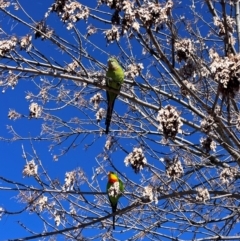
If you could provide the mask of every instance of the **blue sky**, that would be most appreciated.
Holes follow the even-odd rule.
[[[27,154],[30,162],[35,150],[45,169],[52,179],[58,179],[63,186],[66,173],[80,167],[86,174],[90,181],[98,166],[105,165],[99,154],[103,152],[107,137],[96,134],[82,135],[77,139],[78,146],[70,150],[56,161],[53,160],[54,155],[58,155],[62,148],[68,147],[75,137],[71,137],[61,145],[57,145],[50,150],[51,141],[28,141],[29,137],[38,137],[41,132],[42,119],[28,119],[30,102],[26,100],[27,90],[37,94],[39,90],[30,79],[21,79],[14,89],[8,88],[5,92],[0,94],[0,136],[11,138],[9,131],[6,127],[11,126],[25,139],[14,142],[0,141],[0,176],[31,186],[40,187],[33,178],[23,178],[22,171],[26,163],[22,155],[24,150]],[[150,177],[146,168],[141,174],[135,174],[131,168],[126,168],[123,161],[128,152],[132,151],[133,147],[138,147],[142,144],[138,135],[128,139],[123,136],[117,138],[118,142],[125,149],[121,150],[120,146],[116,145],[114,151],[108,154],[116,168],[130,179],[135,184],[128,189],[139,194],[138,184],[143,180]],[[25,237],[30,235],[19,225],[19,221],[37,233],[41,233],[44,227],[42,221],[34,215],[27,212],[20,215],[5,215],[0,222],[0,240],[11,239]],[[106,65],[108,57],[112,55],[122,57],[116,43],[107,45],[104,34],[100,33],[89,37],[89,41],[92,41],[106,52],[100,51],[88,43],[84,42],[82,47],[98,60]],[[71,61],[71,56],[61,52],[53,43],[39,39],[33,39],[34,46],[43,54],[63,67]],[[155,171],[164,172],[164,166],[160,159],[151,157],[151,147],[157,153],[159,158],[171,152],[169,148],[160,144],[162,138],[159,134],[150,136],[146,142],[150,145],[145,155]],[[31,1],[21,0],[20,2],[28,14],[36,21],[40,21],[50,6],[48,1]],[[68,30],[53,12],[48,19],[47,24],[54,29],[55,34],[63,37],[77,48],[77,41],[72,30]],[[16,199],[17,192],[7,191],[0,191],[0,206],[12,213],[24,209],[24,205]],[[34,32],[27,27],[3,16],[1,23],[7,34],[21,37]],[[145,67],[151,65],[153,60],[141,55],[142,49],[136,40],[131,39],[131,45],[135,47],[130,51],[127,38],[122,38],[120,43],[124,46],[124,51],[130,55],[131,51],[138,61],[144,63]],[[73,118],[87,119],[82,110],[70,106],[50,112],[67,122]],[[92,24],[102,29],[110,29],[109,25],[90,18],[87,23],[81,21],[76,24],[80,33],[85,35],[87,25]],[[124,101],[116,100],[115,107],[117,113],[122,116],[126,112],[130,111]],[[176,233],[167,227],[175,228],[176,224],[166,222],[160,231],[164,234],[170,234],[174,237]],[[9,109],[13,109],[26,117],[16,120],[8,120]],[[102,174],[96,177],[102,192],[106,189],[106,177]],[[188,17],[189,12],[179,5],[175,10],[175,15]],[[43,107],[48,108],[59,108],[63,106],[62,102],[49,102]],[[198,131],[196,135],[187,137],[188,140],[199,146],[199,139],[200,135]],[[114,237],[122,240],[136,233],[115,233]],[[190,184],[199,182],[195,175],[190,175],[185,178]],[[68,80],[64,80],[62,84],[74,92],[75,86]],[[17,12],[10,8],[12,12],[29,23],[29,18],[19,11]],[[97,1],[84,0],[81,4],[85,4],[95,9]],[[125,207],[130,204],[124,196],[121,200],[121,207]],[[189,119],[193,118],[192,113],[183,111],[184,118]],[[180,105],[173,101],[164,99],[163,103],[170,103],[183,109]],[[0,180],[0,187],[16,187]],[[179,31],[183,37],[189,36],[182,28],[179,23]],[[83,58],[83,64],[91,70],[91,63]],[[89,98],[93,96],[96,91],[93,87],[88,94]],[[203,35],[207,35],[207,30],[198,25]],[[81,191],[89,191],[87,185],[80,186]],[[94,119],[95,111],[91,110],[87,113]],[[110,212],[110,207],[104,205],[104,211]],[[92,12],[107,17],[96,9]],[[89,195],[87,200],[94,203],[93,197]],[[108,10],[107,6],[101,6],[100,10]],[[97,129],[96,125],[87,125],[92,129]],[[35,78],[36,83],[41,83],[41,78]],[[99,126],[105,128],[103,119]],[[21,50],[23,57],[30,57]],[[101,90],[101,94],[105,99],[105,91]],[[187,234],[180,238],[192,238]],[[101,107],[106,108],[106,103],[102,102]],[[106,171],[113,170],[109,164]],[[152,117],[156,116],[157,112],[152,111]],[[92,229],[87,229],[83,232],[93,232]],[[160,78],[155,70],[152,74]],[[58,131],[69,131],[66,127]],[[165,200],[158,203],[164,206]],[[207,177],[211,176],[213,173],[206,173]],[[191,132],[191,128],[187,127],[186,131]],[[142,71],[146,75],[147,67]],[[64,240],[59,235],[57,240]],[[149,98],[156,97],[150,93]],[[138,82],[144,82],[139,77]],[[52,83],[58,83],[56,78]],[[64,207],[70,205],[64,202]],[[201,11],[206,12],[204,6]],[[1,58],[0,62],[7,61]],[[54,78],[48,75],[49,80]],[[163,75],[167,74],[161,69]],[[137,114],[135,120],[138,124]],[[111,20],[111,14],[107,20]],[[127,67],[129,63],[123,63]],[[50,218],[46,214],[45,219]],[[143,120],[143,124],[148,123]],[[153,130],[157,131],[154,126]]]

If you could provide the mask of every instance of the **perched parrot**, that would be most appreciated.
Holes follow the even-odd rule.
[[[122,194],[124,190],[124,186],[123,182],[119,179],[117,174],[113,172],[109,172],[108,175],[107,191],[109,200],[112,208],[112,213],[115,213],[117,209],[117,207],[118,201]],[[115,216],[113,216],[113,229],[115,229]]]
[[[106,85],[116,91],[120,91],[122,85],[124,81],[124,72],[122,68],[118,62],[115,58],[110,58],[108,61],[108,69],[106,73],[107,81],[106,80]],[[114,93],[109,90],[107,90],[107,100],[108,104],[107,111],[106,119],[105,123],[106,127],[106,134],[108,134],[111,121],[112,114],[114,106],[115,101],[118,94],[116,93]]]

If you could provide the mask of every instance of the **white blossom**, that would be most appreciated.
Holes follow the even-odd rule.
[[[17,11],[21,8],[20,7],[18,3],[12,3],[13,7],[14,5],[14,10]]]
[[[138,22],[136,21],[132,24],[132,28],[136,31],[139,32],[140,26]]]
[[[43,103],[47,103],[46,102],[49,98],[47,89],[43,87],[40,91],[39,93],[42,99]]]
[[[76,172],[74,171],[70,171],[72,172],[66,172],[65,177],[65,183],[63,187],[63,190],[66,191],[73,190],[74,185],[76,180]]]
[[[48,203],[48,197],[44,196],[42,196],[37,200],[37,204],[40,212],[41,212],[47,207]]]
[[[136,10],[136,13],[139,18],[143,23],[145,26],[150,28],[151,26],[155,25],[156,29],[157,28],[162,24],[165,23],[168,19],[169,14],[173,6],[173,1],[169,0],[170,1],[167,1],[165,6],[163,7],[159,4],[157,4],[153,2],[148,1],[144,3],[141,7]]]
[[[83,5],[77,1],[60,1],[58,0],[50,7],[48,12],[45,15],[46,18],[50,13],[52,11],[56,12],[63,22],[67,22],[67,29],[69,30],[73,28],[75,22],[76,22],[83,19],[86,20],[88,19],[90,11],[89,12],[89,8]]]
[[[92,98],[91,96],[90,101],[93,105],[95,110],[96,109],[98,108],[101,101],[103,97],[102,97],[101,93],[99,93],[95,94]]]
[[[177,59],[180,63],[182,60],[185,61],[191,57],[195,51],[195,49],[191,39],[184,39],[180,40],[178,40],[175,42],[175,46],[177,57]]]
[[[32,42],[31,44],[32,37],[31,35],[27,35],[23,37],[20,41],[20,42],[21,49],[25,49],[28,53],[32,47]]]
[[[202,137],[200,140],[201,147],[208,153],[211,149],[214,153],[216,150],[216,142],[210,138],[209,137],[205,138]]]
[[[41,37],[42,39],[49,38],[51,37],[54,31],[47,26],[46,27],[45,21],[39,21],[41,22],[37,22],[35,25],[35,29],[37,30],[34,30],[35,38],[37,38]]]
[[[178,134],[176,133],[181,133],[181,126],[183,125],[178,111],[177,110],[174,106],[169,105],[164,108],[161,109],[158,114],[157,119],[160,123],[159,126],[159,130],[163,132],[164,136],[166,139],[171,138],[176,138],[174,137]]]
[[[105,112],[105,109],[101,108],[100,108],[95,115],[96,117],[96,119],[98,123],[104,118],[106,110]]]
[[[105,39],[106,37],[107,41],[111,43],[115,41],[115,40],[118,41],[120,40],[120,36],[119,29],[115,26],[113,24],[112,29],[104,31],[103,33],[105,34]]]
[[[97,31],[96,27],[90,24],[87,28],[87,37],[96,33]]]
[[[108,138],[105,144],[105,148],[108,150],[110,150],[110,149],[113,144],[113,138],[112,137],[108,137]]]
[[[220,57],[216,51],[210,48],[209,55],[212,60],[212,62],[209,67],[213,77],[216,82],[220,83],[219,89],[222,94],[227,96],[234,97],[235,95],[239,90],[239,86],[240,66],[240,54],[235,54],[237,55],[228,54],[230,55],[224,57]]]
[[[61,221],[61,216],[59,214],[55,214],[54,217],[55,225],[58,226],[60,225]]]
[[[66,71],[68,72],[72,72],[76,70],[79,66],[78,62],[74,60],[73,62],[69,63],[66,67]]]
[[[220,174],[220,180],[224,183],[228,184],[231,181],[233,181],[237,174],[237,169],[232,167],[226,167],[225,169],[224,167]]]
[[[214,121],[213,117],[209,115],[210,116],[208,116],[205,118],[201,120],[200,124],[201,128],[204,132],[208,132],[212,130],[213,129]]]
[[[138,22],[135,21],[135,15],[136,11],[134,9],[134,5],[131,1],[127,0],[125,0],[121,3],[123,4],[122,10],[124,11],[124,15],[122,21],[122,33],[124,34],[132,27],[135,31],[139,31],[140,26],[139,26]]]
[[[10,1],[2,0],[0,0],[0,7],[2,8],[6,8],[10,6]]]
[[[139,76],[139,75],[144,68],[142,63],[134,64],[136,63],[128,65],[127,69],[125,73],[126,76],[129,77],[134,78],[138,76]]]
[[[135,148],[134,147],[133,152],[129,153],[127,157],[124,160],[125,165],[128,166],[130,164],[133,169],[134,169],[135,173],[137,173],[144,168],[147,163],[147,159],[145,157],[143,152],[141,148]]]
[[[10,109],[8,113],[8,117],[10,120],[14,120],[19,119],[22,115],[18,113],[14,110],[12,110]]]
[[[196,200],[200,202],[205,202],[205,201],[210,199],[210,195],[207,188],[205,188],[199,187],[198,189],[197,187],[197,192],[198,192],[196,196]]]
[[[176,156],[175,158],[171,159],[170,158],[166,158],[164,159],[166,163],[166,173],[169,178],[173,178],[173,179],[181,177],[184,173],[184,171],[182,165],[180,161]]]
[[[10,51],[16,47],[18,40],[14,35],[10,40],[1,40],[0,43],[0,56],[3,56]]]
[[[27,177],[32,176],[33,176],[37,175],[38,167],[37,163],[36,165],[34,161],[35,160],[32,160],[28,162],[24,167],[23,172],[22,172],[24,177],[27,176]]]
[[[73,204],[71,202],[70,204],[70,213],[73,217],[74,216],[78,213],[77,212]]]
[[[39,104],[33,102],[33,103],[30,104],[29,109],[30,111],[30,115],[29,113],[30,118],[39,118],[41,115],[42,111],[42,107],[38,105]]]
[[[188,88],[189,89],[194,92],[195,91],[196,91],[195,85],[192,83],[186,80],[183,81],[183,82],[185,86],[183,86],[181,87],[181,91],[182,95],[187,96],[185,97],[190,97],[190,93],[188,92]],[[185,87],[186,85],[187,89]]]
[[[13,90],[16,85],[17,85],[18,81],[18,75],[15,75],[10,69],[9,74],[7,77],[7,85],[11,87],[12,87]]]
[[[153,188],[150,186],[146,186],[145,188],[144,186],[143,196],[148,198],[150,201],[153,201],[154,196],[153,193]]]
[[[220,19],[217,17],[212,18],[214,19],[214,25],[218,27],[219,29],[219,35],[221,36],[225,35],[225,32],[226,28],[225,23],[223,19]],[[234,33],[235,31],[236,22],[235,19],[229,16],[226,16],[226,22],[228,33]]]

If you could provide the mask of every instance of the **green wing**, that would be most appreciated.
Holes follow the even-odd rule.
[[[116,59],[112,58],[110,58],[108,62],[108,70],[106,74],[107,80],[107,86],[112,89],[116,91],[120,91],[122,85],[124,81],[124,72],[123,70]],[[108,103],[107,112],[105,126],[106,124],[106,134],[108,134],[111,121],[112,114],[114,106],[115,101],[118,94],[116,93],[114,93],[108,90],[106,93],[107,93],[107,101]]]
[[[124,192],[124,186],[123,182],[119,179],[119,188],[122,193]],[[120,196],[121,196],[121,195],[120,194]]]

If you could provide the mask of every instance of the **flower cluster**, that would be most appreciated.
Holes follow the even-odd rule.
[[[12,87],[13,90],[16,85],[17,85],[18,81],[18,75],[15,75],[10,69],[9,74],[7,77],[7,85],[11,87]]]
[[[64,8],[66,4],[69,0],[55,0],[55,3],[53,3],[49,10],[55,12],[60,13],[64,12]],[[47,17],[46,15],[45,17]]]
[[[43,39],[47,38],[45,37],[50,38],[52,36],[53,32],[53,30],[52,30],[48,27],[46,25],[44,21],[43,21],[36,23],[36,27],[35,25],[36,30],[34,31],[35,37],[35,38],[39,38],[41,37]]]
[[[226,167],[228,168],[224,168],[221,172],[220,175],[220,179],[222,182],[227,184],[235,178],[237,174],[237,169],[232,167]]]
[[[79,66],[78,62],[74,60],[73,62],[68,64],[66,67],[66,71],[69,72],[75,72],[75,71]]]
[[[124,0],[98,0],[98,6],[102,5],[100,4],[105,4],[111,8],[112,9],[114,9],[121,10],[122,6],[122,2],[124,2]]]
[[[54,214],[54,221],[56,226],[59,226],[61,222],[61,215],[57,212],[55,213]]]
[[[205,138],[201,138],[200,140],[200,144],[201,146],[205,151],[206,152],[208,153],[212,150],[214,153],[216,150],[216,142],[214,141],[209,137]]]
[[[53,3],[49,10],[53,12],[55,12],[60,16],[62,21],[64,22],[68,22],[68,26],[67,29],[72,29],[74,23],[78,21],[83,19],[86,20],[89,16],[89,9],[85,6],[76,1],[64,0],[56,0],[54,4]],[[49,11],[45,16],[45,17],[49,15]]]
[[[66,172],[65,177],[65,183],[63,187],[63,190],[66,191],[73,190],[74,185],[76,180],[76,172],[74,171],[70,171],[72,172]]]
[[[10,1],[2,0],[0,0],[0,7],[2,8],[6,8],[10,6]]]
[[[59,226],[62,222],[63,224],[65,220],[65,216],[64,212],[63,212],[59,210],[53,210],[55,211],[50,213],[53,215],[53,218],[56,226]]]
[[[96,117],[97,123],[98,123],[104,118],[106,110],[105,112],[105,109],[101,108],[100,108],[95,115]]]
[[[8,118],[11,120],[15,120],[20,118],[21,116],[22,115],[18,113],[14,110],[12,110],[10,109],[8,113]]]
[[[28,53],[29,52],[32,46],[31,39],[32,41],[32,37],[31,35],[27,35],[23,37],[22,37],[20,41],[20,45],[21,49],[25,49]]]
[[[153,201],[153,196],[154,198],[153,192],[153,188],[150,186],[146,186],[145,188],[144,186],[143,196],[146,197],[151,201]]]
[[[142,63],[138,63],[140,64],[132,64],[128,65],[127,71],[125,73],[126,77],[133,78],[138,77],[136,76],[140,76],[139,75],[144,68]]]
[[[48,203],[48,197],[46,196],[41,196],[37,201],[37,205],[38,207],[40,212],[42,212],[46,207],[47,209]]]
[[[87,30],[87,37],[89,37],[91,35],[96,33],[97,31],[96,27],[90,24],[87,28],[88,32]]]
[[[222,19],[217,18],[219,17],[214,17],[214,25],[218,27],[219,29],[219,36],[221,36],[225,35],[225,29],[226,31],[224,20]],[[235,19],[230,17],[231,16],[227,16],[226,18],[226,22],[228,34],[231,33],[235,32],[235,29],[236,23]]]
[[[42,111],[42,107],[40,106],[36,103],[31,103],[29,107],[30,112],[29,117],[32,118],[37,118],[41,116]]]
[[[171,10],[173,6],[173,0],[168,0],[164,6],[162,4],[156,3],[152,1],[144,1],[144,4],[141,6],[134,6],[134,3],[129,0],[99,0],[97,5],[106,4],[111,8],[116,10],[115,11],[112,16],[112,21],[111,19],[113,25],[121,25],[122,29],[121,33],[124,34],[131,28],[138,32],[140,28],[139,22],[144,23],[145,27],[150,28],[154,26],[158,29],[165,23],[167,22]],[[119,39],[113,34],[118,32],[116,31],[112,31],[106,33],[108,41],[110,42],[114,40]],[[121,18],[119,14],[120,10],[124,12],[124,16]]]
[[[184,80],[183,83],[185,86],[181,86],[181,92],[183,96],[189,97],[190,95],[188,91],[188,89],[194,92],[195,91],[196,91],[195,85],[192,83],[186,80]]]
[[[111,43],[115,41],[115,40],[118,41],[119,41],[120,37],[119,28],[117,28],[117,27],[113,25],[112,28],[112,29],[104,31],[105,35],[105,39],[106,37],[108,44],[109,42]]]
[[[24,177],[26,176],[28,177],[37,175],[38,167],[37,163],[36,165],[34,161],[35,160],[31,160],[31,161],[27,163],[24,167],[23,172],[22,172]]]
[[[169,105],[164,108],[160,110],[158,114],[157,119],[160,123],[159,126],[159,130],[163,132],[164,136],[166,139],[171,138],[176,138],[174,137],[178,134],[177,133],[181,132],[180,129],[182,125],[183,125],[179,114],[177,110],[174,106]]]
[[[147,159],[145,157],[143,152],[141,148],[135,148],[134,147],[133,152],[129,153],[129,154],[124,160],[125,165],[128,166],[130,164],[133,169],[134,169],[135,173],[137,173],[144,168],[147,163]]]
[[[220,57],[212,48],[209,52],[212,62],[210,66],[210,69],[214,80],[220,84],[220,91],[223,95],[233,97],[235,96],[235,93],[239,91],[240,65],[240,54],[235,55],[231,55],[224,57]]]
[[[145,188],[144,186],[143,194],[144,200],[147,199],[146,201],[150,202],[154,201],[156,205],[158,202],[158,200],[157,195],[154,195],[153,188],[150,186],[146,186]]]
[[[65,5],[64,11],[65,11],[62,15],[62,21],[66,22],[67,21],[69,22],[68,25],[67,29],[72,29],[74,23],[78,21],[83,19],[86,20],[89,16],[89,9],[81,4],[77,2],[72,2],[72,3]]]
[[[98,108],[100,103],[102,99],[102,95],[99,93],[95,94],[94,96],[90,98],[90,101],[93,105],[95,110],[96,109]]]
[[[136,9],[136,15],[147,28],[151,28],[153,25],[157,28],[168,20],[168,17],[173,6],[173,4],[172,0],[168,0],[163,8],[159,3],[154,3],[149,1],[144,4],[138,9]]]
[[[0,56],[4,56],[13,49],[15,48],[18,42],[18,39],[14,36],[12,37],[10,38],[12,39],[6,40],[1,40],[0,43]]]
[[[208,191],[208,189],[204,188],[200,188],[202,187],[198,188],[197,189],[197,193],[198,191],[196,198],[197,201],[201,202],[205,202],[205,201],[210,199],[210,195]]]
[[[207,133],[211,131],[213,129],[214,121],[213,117],[209,115],[210,116],[205,117],[207,118],[202,119],[200,124],[202,131],[206,132]]]
[[[182,165],[180,161],[177,157],[172,158],[174,159],[166,158],[164,159],[166,163],[166,173],[169,178],[174,178],[172,179],[178,178],[182,176],[184,172]]]
[[[124,34],[132,27],[134,30],[139,31],[140,26],[139,26],[138,22],[135,21],[135,12],[133,7],[133,3],[128,0],[124,0],[126,1],[123,1],[123,6],[122,10],[124,11],[124,15],[122,21],[122,34]]]
[[[113,144],[113,137],[110,136],[110,138],[109,136],[105,144],[105,148],[106,150],[110,150],[110,149]]]
[[[114,182],[110,187],[108,190],[108,195],[112,197],[116,197],[120,195],[121,193],[120,189],[119,182]]]
[[[192,41],[189,39],[183,39],[175,42],[175,46],[177,57],[177,59],[180,63],[183,59],[183,61],[187,61],[191,56],[194,52],[194,47]]]
[[[48,91],[46,87],[42,87],[42,88],[39,93],[39,95],[42,99],[42,102],[45,103],[47,102],[49,98]]]

